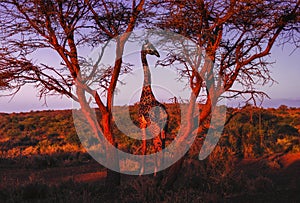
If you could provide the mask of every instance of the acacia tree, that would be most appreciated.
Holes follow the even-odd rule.
[[[101,133],[105,135],[107,140],[113,145],[115,145],[114,135],[112,133],[112,112],[113,96],[119,76],[122,71],[122,57],[126,41],[136,25],[139,16],[144,6],[144,0],[128,2],[118,1],[74,0],[5,0],[0,2],[0,26],[1,30],[0,37],[1,42],[0,51],[1,56],[0,61],[1,88],[11,90],[10,94],[15,94],[25,83],[34,83],[41,97],[54,94],[62,94],[80,103],[81,109],[93,132],[99,138]],[[97,89],[92,89],[87,83],[89,76],[83,74],[84,67],[81,65],[85,62],[80,54],[80,47],[94,46],[113,38],[116,38],[115,63],[100,76],[99,83],[106,96],[106,104],[100,97]],[[46,49],[55,53],[61,58],[61,65],[57,67],[52,66],[42,61],[36,61],[33,56],[35,52],[42,49]],[[95,101],[102,114],[99,126],[97,120],[91,116],[92,111],[84,94],[89,94]],[[120,178],[118,174],[108,170],[107,179],[108,186],[114,186],[119,184]],[[90,71],[90,76],[97,74],[99,62],[102,56],[100,53],[99,58]],[[106,158],[118,166],[118,161],[113,153],[106,153]],[[75,85],[76,90],[72,91],[72,85]],[[102,52],[106,49],[104,45]]]
[[[257,0],[257,1],[236,0],[220,1],[216,0],[210,1],[201,0],[185,1],[155,1],[155,6],[160,13],[156,15],[155,26],[177,33],[186,37],[203,49],[208,60],[201,64],[202,57],[190,58],[188,53],[174,54],[169,54],[168,57],[161,61],[161,64],[168,66],[173,63],[181,62],[185,64],[184,68],[180,70],[181,77],[187,77],[192,91],[197,97],[205,80],[208,93],[208,101],[203,105],[199,118],[201,125],[210,117],[212,110],[216,105],[220,97],[232,98],[243,97],[248,101],[252,100],[256,104],[257,100],[261,100],[268,95],[256,88],[260,85],[263,85],[274,82],[269,71],[271,62],[266,59],[270,52],[276,41],[280,44],[293,43],[295,48],[299,47],[300,12],[299,7],[300,2],[296,0],[278,1]],[[170,173],[166,180],[174,180],[182,161],[179,161],[177,165],[170,169]],[[192,131],[194,126],[190,123],[189,133]],[[198,130],[202,130],[201,126]]]

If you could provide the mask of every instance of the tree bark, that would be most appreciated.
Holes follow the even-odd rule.
[[[106,162],[110,164],[110,165],[112,169],[113,167],[116,171],[109,169],[108,167],[107,170],[107,175],[105,183],[107,191],[112,192],[114,192],[115,187],[120,185],[120,173],[118,172],[120,168],[119,167],[119,158],[116,150],[112,149],[109,145],[113,145],[116,148],[118,148],[118,144],[115,142],[114,137],[112,133],[112,129],[111,116],[109,113],[105,113],[102,118],[103,124],[103,131],[106,139],[109,141],[106,147]]]
[[[167,169],[163,178],[162,178],[160,186],[165,190],[169,190],[171,189],[173,184],[174,184],[178,177],[178,175],[182,169],[183,161],[184,163],[185,156],[184,156],[177,161],[177,162]]]
[[[107,176],[105,182],[105,184],[107,192],[114,194],[116,191],[116,187],[120,186],[121,182],[121,174],[118,172],[112,170],[108,168],[107,169]],[[110,154],[105,158],[112,158],[111,160],[115,161],[113,162],[115,163],[119,169],[119,162],[118,155],[116,154]],[[118,147],[116,143],[115,145],[116,149]]]
[[[197,130],[197,134],[201,133],[199,131],[200,127],[209,116],[211,112],[212,104],[211,98],[210,94],[208,94],[206,104],[202,106],[201,112],[198,116],[198,120],[197,121],[199,126],[195,129],[194,122],[195,122],[195,118],[193,116],[195,109],[195,105],[199,105],[196,102],[196,96],[195,98],[192,94],[191,96],[190,103],[188,108],[187,117],[187,128],[184,135],[179,143],[181,142],[185,142],[185,140],[189,135],[189,134],[195,132],[193,131]],[[167,170],[165,175],[161,182],[162,187],[167,190],[171,188],[171,187],[177,179],[178,175],[182,169],[182,166],[186,155],[185,155],[180,159]],[[197,142],[196,138],[191,146],[192,148],[196,145],[199,152],[200,152],[201,147],[201,143]],[[195,90],[194,92],[197,96],[198,94],[200,89],[200,84],[196,84],[199,85],[196,92]]]

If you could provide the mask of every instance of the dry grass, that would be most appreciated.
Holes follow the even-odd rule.
[[[258,199],[265,202],[280,201],[289,201],[300,202],[300,187],[299,182],[300,158],[298,138],[294,135],[281,135],[273,139],[271,134],[266,137],[267,141],[262,156],[255,145],[257,140],[248,136],[243,145],[244,159],[237,158],[235,144],[235,131],[239,126],[244,128],[243,124],[236,122],[227,134],[220,139],[219,143],[210,156],[203,161],[198,161],[198,154],[204,137],[202,135],[197,138],[200,145],[192,148],[186,156],[181,170],[178,174],[175,183],[169,188],[164,188],[161,184],[161,178],[168,170],[155,177],[151,175],[139,177],[135,176],[121,175],[121,186],[112,193],[107,191],[104,185],[105,174],[105,168],[93,160],[86,152],[83,147],[75,142],[73,137],[66,134],[67,130],[72,131],[68,125],[70,119],[61,115],[57,112],[51,112],[56,120],[51,122],[46,119],[43,113],[38,113],[34,116],[27,114],[23,114],[18,118],[6,115],[5,119],[21,120],[25,130],[16,137],[0,134],[0,202],[131,202],[252,202]],[[271,110],[273,115],[283,116],[279,120],[282,126],[289,122],[296,126],[300,126],[298,120],[300,112],[297,108],[295,111],[289,110],[288,115],[280,110]],[[30,124],[34,123],[35,116],[41,117],[40,120],[49,122],[43,124],[41,129],[30,130]],[[125,151],[138,144],[127,138],[121,145]],[[134,170],[138,169],[136,162],[122,161],[121,166],[129,166]],[[27,132],[34,132],[36,134],[28,137]],[[60,126],[58,132],[54,131],[56,125]],[[174,126],[179,121],[174,120],[172,124]],[[171,130],[172,135],[177,134]],[[169,139],[169,143],[173,140]]]

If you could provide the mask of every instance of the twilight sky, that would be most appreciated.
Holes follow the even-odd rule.
[[[291,56],[292,49],[292,45],[286,45],[284,48],[280,47],[273,47],[271,54],[271,61],[275,62],[270,69],[273,77],[278,83],[271,86],[257,87],[265,92],[271,97],[271,100],[265,100],[263,104],[264,107],[277,107],[281,104],[296,107],[300,107],[300,51],[298,48]],[[24,112],[49,109],[72,109],[72,101],[68,98],[59,96],[47,98],[47,105],[46,107],[44,99],[40,100],[38,99],[36,90],[29,86],[24,86],[14,98],[4,97],[0,97],[0,112]],[[46,61],[50,59],[55,60],[56,56],[40,52],[39,57],[42,62],[45,56]],[[232,102],[235,104],[238,102]]]

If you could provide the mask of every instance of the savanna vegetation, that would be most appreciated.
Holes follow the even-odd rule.
[[[272,108],[267,109],[259,108],[248,105],[242,109],[228,108],[227,114],[230,119],[225,128],[217,146],[207,159],[199,161],[197,147],[192,148],[186,156],[182,165],[182,170],[177,175],[173,185],[157,185],[159,176],[148,175],[139,177],[135,176],[121,175],[122,186],[118,187],[114,196],[107,192],[104,181],[106,174],[106,169],[92,159],[82,146],[74,128],[72,111],[68,110],[56,111],[45,111],[24,113],[0,114],[1,125],[0,132],[0,201],[16,202],[25,201],[59,201],[92,202],[96,201],[109,202],[117,201],[122,202],[215,202],[225,201],[236,202],[251,202],[257,199],[264,201],[299,201],[299,176],[300,146],[299,142],[300,120],[300,109],[283,106],[276,109]],[[133,153],[141,143],[134,141],[123,135],[115,129],[118,142],[122,144],[121,149]],[[168,104],[168,110],[174,119],[170,123],[167,142],[171,142],[176,135],[179,114],[174,111],[174,105]],[[205,130],[196,137],[200,144],[206,135]],[[132,119],[136,118],[136,110],[134,106],[131,110]],[[126,112],[120,111],[119,117]]]

